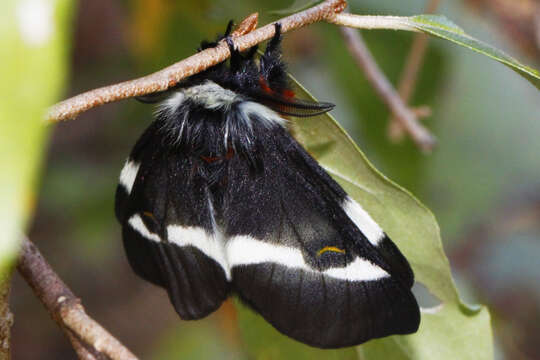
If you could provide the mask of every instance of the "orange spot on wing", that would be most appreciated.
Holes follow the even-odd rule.
[[[317,252],[317,256],[321,256],[323,253],[328,252],[332,252],[343,253],[343,255],[346,251],[342,249],[332,246],[327,246],[325,247],[324,247]]]
[[[146,211],[142,213],[144,214],[143,215],[152,219],[155,220],[153,213]]]

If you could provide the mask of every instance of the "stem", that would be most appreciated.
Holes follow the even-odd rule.
[[[11,349],[10,347],[11,327],[13,323],[13,316],[9,308],[10,285],[11,271],[7,271],[7,272],[0,280],[0,360],[7,360],[11,359]]]
[[[157,72],[144,77],[92,90],[63,101],[50,108],[46,116],[47,121],[57,121],[75,118],[79,114],[92,108],[108,103],[129,98],[167,90],[179,83],[182,79],[200,72],[227,59],[230,55],[228,47],[223,40],[217,47],[204,50]],[[282,26],[283,33],[320,21],[330,18],[336,13],[343,11],[346,5],[346,0],[327,0],[317,6],[278,20]],[[275,31],[273,24],[269,24],[261,28],[251,31],[253,26],[238,26],[242,29],[234,40],[236,48],[241,51],[245,50],[261,42],[269,39],[274,35]],[[252,16],[251,14],[241,25]]]
[[[436,143],[435,137],[417,121],[416,115],[403,102],[396,91],[380,69],[367,48],[363,40],[357,30],[341,26],[340,30],[350,51],[359,67],[363,69],[368,80],[381,98],[387,105],[418,146],[425,151],[430,151]]]
[[[342,26],[373,30],[374,29],[378,29],[401,30],[419,32],[417,28],[410,24],[407,17],[391,16],[356,15],[348,13],[338,13],[326,19],[327,22]]]
[[[408,104],[416,86],[418,75],[423,64],[427,49],[429,38],[427,34],[419,33],[414,36],[413,44],[406,60],[404,68],[402,72],[398,87],[398,93],[405,104]],[[395,116],[392,116],[389,122],[388,132],[391,139],[398,141],[403,137],[404,130],[400,123]],[[440,0],[430,0],[428,3],[424,12],[429,14],[433,13],[437,10]],[[418,113],[416,117],[420,117]]]
[[[72,344],[80,359],[89,360],[136,360],[137,358],[104,328],[87,315],[79,300],[53,270],[43,257],[36,246],[28,240],[24,238],[17,269],[49,312],[52,317],[66,334]]]

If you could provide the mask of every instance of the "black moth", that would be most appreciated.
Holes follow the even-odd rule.
[[[236,294],[282,333],[309,345],[324,348],[346,347],[393,334],[409,334],[418,329],[420,319],[419,308],[412,293],[413,273],[407,261],[394,244],[360,205],[349,197],[344,191],[292,137],[287,129],[287,120],[280,115],[310,116],[329,111],[334,105],[297,100],[290,90],[280,48],[280,24],[275,24],[276,33],[257,64],[254,59],[255,48],[242,55],[235,49],[229,36],[231,25],[224,36],[232,53],[229,67],[222,63],[181,83],[160,105],[157,117],[137,142],[121,172],[116,198],[115,213],[122,226],[123,241],[129,262],[139,276],[166,289],[173,305],[182,319],[200,319],[215,311],[231,293]],[[203,42],[201,48],[214,47],[217,43]],[[154,97],[142,99],[152,102]]]

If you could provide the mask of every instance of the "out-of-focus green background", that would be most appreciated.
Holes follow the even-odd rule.
[[[471,303],[480,302],[489,305],[493,321],[498,359],[540,359],[540,213],[540,99],[538,90],[505,66],[443,40],[431,40],[412,105],[429,105],[434,114],[424,122],[440,140],[432,155],[424,155],[408,140],[401,144],[391,144],[386,135],[389,114],[352,61],[335,26],[319,24],[285,35],[284,52],[294,76],[318,98],[338,104],[333,113],[371,160],[383,173],[415,194],[434,212],[440,224],[444,243],[463,296]],[[39,183],[36,214],[28,234],[64,281],[82,298],[87,311],[143,359],[176,359],[243,358],[243,345],[236,326],[234,305],[227,303],[215,314],[198,322],[180,322],[164,291],[139,280],[130,270],[121,246],[120,229],[113,216],[113,200],[118,174],[131,147],[152,118],[153,107],[130,100],[101,107],[53,127]],[[81,0],[76,3],[69,32],[71,51],[67,63],[69,75],[62,98],[104,85],[148,74],[192,54],[202,39],[212,39],[231,18],[238,20],[258,10],[261,24],[275,19],[267,11],[289,7],[290,1],[263,1]],[[438,11],[453,20],[470,34],[503,49],[535,67],[540,67],[540,9],[535,0],[443,0]],[[14,359],[75,359],[74,351],[22,280],[16,274],[12,295]],[[362,32],[382,69],[396,84],[414,34],[391,31]],[[416,15],[423,12],[425,0],[350,0],[350,11],[362,14]]]

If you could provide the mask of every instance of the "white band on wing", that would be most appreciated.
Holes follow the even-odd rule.
[[[294,269],[302,269],[310,272],[319,273],[316,269],[311,268],[304,260],[303,256],[300,250],[295,248],[273,244],[257,240],[249,236],[234,236],[227,242],[226,249],[228,262],[231,268],[235,266],[265,263],[276,263]],[[358,257],[346,266],[339,268],[332,268],[319,272],[335,279],[354,281],[362,281],[377,280],[385,277],[389,277],[389,274],[381,268],[367,260],[362,259]]]
[[[268,263],[276,263],[294,269],[302,269],[309,272],[318,273],[316,269],[311,268],[305,261],[303,255],[299,249],[257,240],[247,235],[233,237],[225,243],[220,234],[209,234],[201,227],[184,227],[177,225],[169,225],[167,229],[168,241],[180,247],[193,246],[218,263],[222,268],[229,282],[231,278],[231,268],[235,266]],[[336,279],[352,281],[365,281],[376,280],[386,277],[390,277],[388,273],[378,266],[367,260],[357,257],[354,261],[343,267],[328,268],[320,273]],[[134,214],[128,221],[132,228],[141,234],[144,238],[157,242],[162,241],[158,235],[149,231],[138,214]]]
[[[344,210],[348,216],[354,223],[362,233],[366,236],[368,240],[372,245],[377,246],[380,241],[386,236],[383,231],[380,227],[362,207],[356,201],[349,197],[347,197],[344,201],[342,205]]]
[[[140,165],[140,164],[128,159],[125,164],[121,171],[120,176],[119,183],[124,186],[129,196],[135,181]]]
[[[197,227],[185,227],[178,225],[169,225],[167,228],[168,240],[180,247],[188,246],[192,246],[196,248],[212,259],[220,265],[224,272],[228,281],[231,281],[231,274],[229,265],[225,256],[224,242],[220,233],[212,234],[207,233],[203,228]]]
[[[167,227],[168,241],[180,247],[193,246],[215,261],[220,265],[224,272],[228,281],[231,281],[230,269],[225,258],[224,244],[219,234],[216,236],[207,233],[203,228],[197,227],[184,227],[177,225],[171,225]],[[159,243],[162,241],[157,234],[150,232],[138,214],[134,214],[128,221],[130,226],[146,239]]]
[[[140,235],[149,240],[157,242],[161,242],[160,238],[157,234],[153,233],[150,232],[138,214],[134,214],[128,221],[129,225],[140,234]]]

